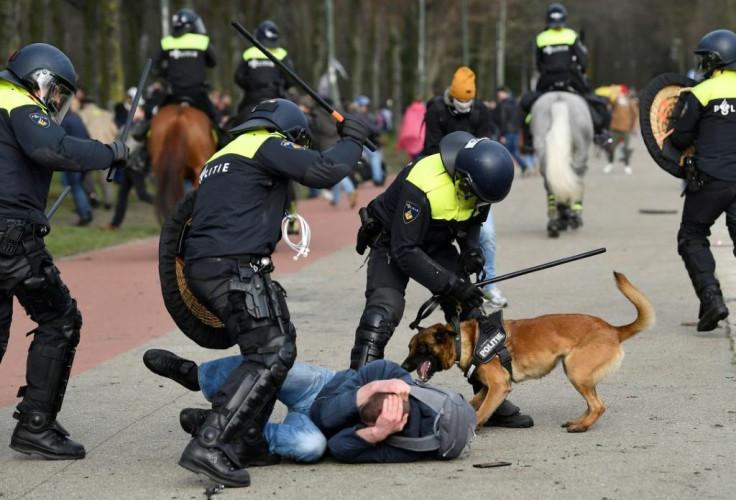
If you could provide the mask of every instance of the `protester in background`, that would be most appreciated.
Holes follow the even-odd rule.
[[[90,224],[93,218],[92,209],[88,195],[82,185],[82,172],[78,171],[62,171],[61,176],[62,184],[71,187],[71,192],[79,219],[76,224],[78,226],[86,226]],[[69,111],[61,122],[61,126],[65,131],[68,136],[80,139],[89,140],[90,136],[81,118],[72,110],[80,108],[79,99],[75,96],[73,100]]]
[[[80,84],[77,94],[80,105],[77,113],[84,123],[90,138],[105,143],[114,141],[118,136],[119,131],[115,123],[113,114],[108,110],[100,108],[86,93],[84,88]],[[102,194],[102,206],[107,210],[111,209],[113,199],[112,184],[106,181],[107,172],[103,170],[84,173],[82,179],[83,185],[89,196],[90,203],[94,209],[101,204],[97,195],[97,186],[99,186]]]
[[[519,141],[519,136],[523,122],[523,113],[518,103],[511,93],[508,87],[502,87],[497,90],[497,103],[494,115],[495,122],[499,130],[499,142],[505,146],[520,167],[523,175],[527,175],[528,171],[528,167],[525,161],[520,155],[518,151]]]
[[[408,156],[409,161],[416,161],[419,157],[424,145],[425,135],[424,119],[426,112],[426,105],[420,97],[416,97],[414,101],[407,108],[403,117],[396,146],[396,151],[405,150]]]
[[[367,96],[361,95],[355,101],[354,105],[356,116],[371,130],[370,141],[378,147],[374,152],[365,146],[363,156],[367,158],[371,169],[371,178],[375,186],[382,186],[385,182],[383,167],[383,155],[381,149],[380,129],[374,114],[370,112],[370,100]]]
[[[630,135],[636,129],[638,122],[638,105],[629,98],[627,85],[612,85],[612,92],[610,97],[612,118],[610,127],[613,141],[606,150],[608,157],[608,163],[603,167],[603,172],[607,174],[613,170],[615,153],[616,149],[621,145],[622,157],[622,161],[624,165],[624,172],[628,175],[632,174],[632,169],[630,165],[630,160],[631,150],[629,146]]]

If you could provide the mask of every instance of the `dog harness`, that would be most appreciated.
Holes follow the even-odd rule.
[[[489,316],[478,320],[479,328],[479,333],[477,341],[474,347],[473,357],[469,366],[464,374],[468,380],[472,380],[476,373],[478,366],[490,362],[497,354],[502,365],[508,372],[513,382],[512,361],[511,356],[506,346],[507,335],[503,325],[502,311],[498,310]],[[455,319],[452,323],[455,334],[454,342],[455,346],[456,358],[455,363],[459,364],[461,357],[461,339],[459,323]]]

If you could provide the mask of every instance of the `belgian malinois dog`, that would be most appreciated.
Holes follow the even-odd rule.
[[[563,424],[569,432],[586,432],[607,409],[596,392],[596,385],[606,375],[617,370],[624,356],[621,342],[650,327],[655,322],[655,309],[645,295],[633,286],[623,274],[614,272],[617,287],[636,308],[638,315],[634,322],[621,326],[614,326],[595,316],[580,314],[551,314],[529,319],[505,320],[504,325],[507,335],[506,346],[511,356],[511,374],[504,368],[497,356],[476,368],[475,377],[484,387],[469,401],[476,410],[478,427],[482,426],[511,391],[512,373],[514,382],[540,378],[549,373],[561,359],[568,379],[584,398],[589,408],[578,417]],[[479,332],[479,326],[476,320],[460,322],[460,353],[456,350],[455,334],[449,324],[437,324],[419,331],[410,341],[409,354],[402,366],[409,371],[417,370],[417,374],[422,381],[428,381],[435,372],[450,369],[455,362],[464,373],[471,364]]]

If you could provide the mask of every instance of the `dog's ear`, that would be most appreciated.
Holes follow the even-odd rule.
[[[439,329],[434,332],[434,339],[438,344],[442,344],[448,341],[455,333],[446,329]]]

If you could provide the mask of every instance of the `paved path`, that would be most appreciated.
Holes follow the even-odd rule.
[[[540,178],[516,179],[510,197],[495,208],[499,249],[497,263],[501,274],[603,246],[609,250],[603,255],[511,280],[500,285],[510,304],[503,314],[516,318],[556,312],[587,312],[619,325],[632,320],[634,309],[617,291],[610,271],[621,271],[654,302],[659,318],[653,329],[625,342],[627,355],[620,370],[600,384],[599,393],[609,410],[587,434],[568,434],[558,425],[584,410],[584,402],[558,369],[544,379],[516,385],[511,399],[535,417],[536,427],[520,430],[482,429],[475,438],[470,456],[456,461],[395,465],[345,465],[329,460],[307,466],[290,463],[251,471],[253,483],[249,489],[222,491],[217,498],[410,498],[488,498],[493,492],[506,498],[733,498],[736,490],[736,371],[727,327],[703,335],[694,331],[698,305],[674,245],[682,203],[677,182],[656,169],[640,147],[634,154],[634,176],[625,176],[620,168],[609,175],[600,174],[602,160],[593,158],[586,182],[585,227],[552,241],[545,236],[545,198]],[[198,361],[219,357],[223,352],[200,349],[174,328],[158,294],[155,240],[60,261],[59,267],[86,315],[84,331],[61,421],[89,450],[85,461],[53,462],[32,459],[0,446],[0,498],[203,498],[208,482],[175,464],[188,440],[176,423],[181,407],[205,405],[201,397],[147,372],[140,355],[151,346],[170,349]],[[313,249],[308,260],[293,264],[288,248],[278,251],[276,276],[289,291],[289,306],[298,330],[299,359],[339,370],[347,366],[353,334],[363,303],[364,270],[352,244],[358,216],[344,208],[333,209],[320,199],[300,205],[313,229]],[[12,393],[22,381],[26,343],[21,335],[32,328],[19,310],[13,328],[10,351],[0,369],[0,441],[8,442],[14,425]],[[719,277],[732,310],[736,305],[736,267],[724,223],[720,220],[713,234]],[[386,353],[390,359],[403,360],[410,335],[407,325],[429,293],[417,286],[409,285],[406,315]],[[468,394],[469,388],[457,370],[436,375],[434,381]],[[496,469],[475,469],[473,463],[507,459],[513,466]],[[641,209],[674,210],[677,214],[643,215]],[[369,199],[378,191],[361,190],[361,202]],[[274,419],[283,415],[283,407],[277,406]]]

